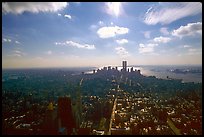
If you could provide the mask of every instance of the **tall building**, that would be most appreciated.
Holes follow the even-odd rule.
[[[131,67],[131,72],[133,72],[133,67]]]
[[[52,102],[50,102],[46,111],[45,116],[45,120],[43,126],[43,133],[47,135],[49,134],[50,135],[56,135],[58,134],[57,130],[58,132],[57,121],[57,111],[54,107]]]
[[[102,68],[105,70],[107,70],[107,67]]]
[[[81,87],[83,80],[82,78],[77,89],[76,94],[76,102],[74,108],[74,116],[76,120],[76,127],[79,128],[82,120],[82,108],[81,93]]]
[[[64,128],[66,129],[68,135],[71,135],[73,131],[76,127],[76,124],[73,114],[71,102],[71,98],[69,97],[59,97],[58,102],[58,109],[59,125],[59,129]]]
[[[123,61],[122,63],[123,69],[123,71],[127,71],[127,61]]]
[[[111,70],[111,66],[108,66],[108,70]]]

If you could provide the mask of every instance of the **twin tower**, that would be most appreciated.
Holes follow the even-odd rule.
[[[122,68],[123,66],[122,71],[127,71],[127,61],[122,61]]]

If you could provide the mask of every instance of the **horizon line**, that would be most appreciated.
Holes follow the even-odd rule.
[[[56,68],[88,68],[86,67],[93,68],[98,68],[111,66],[112,67],[122,67],[122,65],[105,65],[100,67],[94,66],[63,66],[55,67],[57,66],[43,67],[2,67],[2,69],[43,69],[54,68],[58,69]],[[137,65],[128,65],[127,67],[142,66],[202,66],[202,64],[141,64]]]

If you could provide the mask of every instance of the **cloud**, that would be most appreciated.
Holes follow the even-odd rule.
[[[79,48],[87,49],[91,50],[95,49],[95,45],[83,44],[82,44],[75,42],[71,41],[67,41],[62,43],[58,42],[54,43],[57,45],[67,46],[71,46]]]
[[[76,42],[70,41],[66,41],[66,43],[67,45],[79,48],[90,49],[90,50],[95,49],[95,46],[93,45],[85,44],[81,44]]]
[[[103,21],[99,21],[98,23],[101,27],[102,25],[103,27],[104,23]]]
[[[172,35],[175,36],[182,38],[182,37],[187,36],[192,36],[196,34],[198,34],[202,35],[202,22],[198,22],[196,23],[190,23],[185,26],[181,26],[181,27],[177,29],[172,31]]]
[[[143,33],[145,38],[150,38],[151,31],[143,31],[145,32],[141,32]]]
[[[13,39],[7,38],[2,38],[2,44],[5,43],[11,43],[15,45],[22,45],[18,40],[14,40],[17,38],[11,38]]]
[[[124,58],[130,56],[130,55],[127,50],[123,47],[116,47],[115,49],[117,54],[121,57]]]
[[[162,3],[154,7],[150,7],[147,11],[144,17],[144,23],[148,24],[149,25],[154,25],[159,23],[163,25],[164,24],[168,24],[177,20],[188,16],[192,16],[198,14],[198,13],[202,13],[202,4],[198,2],[183,2],[177,3],[178,2],[174,3]]]
[[[2,12],[6,14],[6,13],[21,14],[22,14],[22,13],[27,11],[28,12],[36,13],[43,12],[56,12],[63,9],[67,6],[68,6],[68,3],[66,2],[3,2],[2,5]]]
[[[82,3],[78,2],[71,2],[77,5],[80,5]]]
[[[154,52],[154,47],[158,46],[158,44],[151,44],[153,43],[147,44],[146,45],[141,43],[139,45],[139,53],[150,53]]]
[[[14,54],[10,56],[18,57],[22,57],[22,55],[20,54]]]
[[[119,39],[121,40],[116,40],[117,43],[121,45],[121,44],[125,44],[129,42],[128,41],[127,39]]]
[[[64,17],[67,18],[71,19],[72,18],[71,15],[65,14]]]
[[[194,52],[198,50],[196,49],[191,48],[187,50],[190,52]]]
[[[95,31],[98,27],[99,26],[93,24],[88,28],[91,30],[95,32]]]
[[[107,26],[107,23],[104,22],[100,20],[100,22],[99,20],[97,24],[93,24],[88,28],[91,29],[93,31],[94,31],[99,28],[102,27]],[[113,26],[113,22],[110,22],[110,25]]]
[[[50,50],[46,52],[47,55],[51,55],[52,53],[52,51]]]
[[[154,42],[161,43],[167,43],[172,39],[168,37],[163,37],[162,36],[154,38]]]
[[[21,57],[27,54],[25,54],[25,53],[19,50],[15,50],[11,52],[13,53],[10,55],[7,56]]]
[[[61,16],[60,12],[59,14],[58,12],[58,16]]]
[[[14,50],[13,52],[19,54],[23,53],[22,52],[18,50]]]
[[[11,40],[12,39],[7,38],[9,39],[4,38],[3,37],[2,42],[9,42],[10,44]]]
[[[165,35],[168,35],[169,33],[166,27],[162,27],[161,29],[160,27],[160,32]]]
[[[98,34],[100,38],[108,38],[113,37],[117,35],[127,34],[129,31],[129,29],[127,28],[116,26],[112,27],[103,27],[99,29],[98,28],[97,34]]]
[[[183,45],[183,47],[187,49],[187,52],[182,54],[178,54],[177,56],[178,56],[181,57],[179,56],[190,55],[202,55],[202,49],[196,48],[190,48],[193,46],[187,45]]]
[[[15,41],[16,44],[20,44],[20,42],[19,41]]]
[[[189,51],[188,52],[187,55],[191,55],[202,54],[202,50],[200,49],[191,48],[187,50]]]
[[[189,48],[193,46],[187,45],[182,46],[185,48]]]
[[[109,2],[105,3],[105,9],[106,13],[112,16],[116,16],[116,17],[120,16],[123,12],[123,10],[122,3],[120,2]]]

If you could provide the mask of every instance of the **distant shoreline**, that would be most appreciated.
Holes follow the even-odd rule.
[[[182,79],[183,82],[189,82],[202,83],[202,65],[129,65],[131,66],[127,66],[127,68],[133,67],[134,71],[136,69],[141,71],[141,74],[145,76],[155,76],[156,78],[167,79]],[[22,71],[26,70],[27,71],[31,70],[34,71],[34,70],[41,71],[39,70],[46,71],[46,70],[53,71],[71,71],[74,73],[80,74],[83,72],[86,74],[92,74],[94,69],[96,72],[98,69],[102,69],[104,67],[51,67],[49,68],[14,68],[2,69],[2,72],[9,71]],[[121,70],[122,66],[118,66],[117,65],[119,71]],[[115,68],[116,66],[110,66]],[[195,72],[196,73],[191,73],[191,72]],[[184,73],[181,72],[186,72]]]
[[[71,66],[69,67],[32,67],[22,68],[24,67],[20,68],[2,68],[2,70],[13,69],[64,69],[79,68],[100,68],[104,66],[99,67],[91,66],[77,66],[79,67],[75,66],[71,67]],[[170,66],[168,67],[177,66],[185,66],[183,67],[188,66],[197,66],[201,67],[200,66],[202,67],[202,64],[187,64],[181,65],[177,64],[175,65],[167,64],[165,65],[129,65],[126,67],[143,67],[141,66],[151,67],[158,66],[165,67]],[[114,65],[111,67],[123,67],[120,65]],[[107,66],[111,66],[109,65],[104,65]]]

